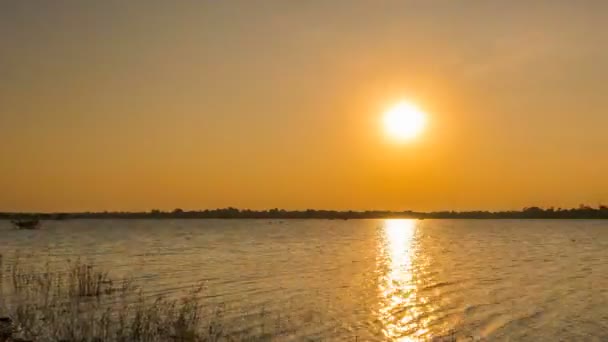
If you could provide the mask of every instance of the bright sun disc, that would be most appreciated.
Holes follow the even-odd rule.
[[[426,115],[416,106],[407,102],[401,102],[384,113],[384,126],[387,133],[389,135],[393,138],[400,140],[409,140],[417,137],[422,132],[426,125]]]

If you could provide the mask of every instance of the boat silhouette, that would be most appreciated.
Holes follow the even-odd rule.
[[[14,226],[18,229],[31,230],[39,229],[41,224],[39,219],[30,219],[28,220],[15,220],[11,221]]]

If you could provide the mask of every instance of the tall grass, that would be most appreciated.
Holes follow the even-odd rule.
[[[108,273],[88,264],[77,261],[68,265],[67,271],[50,271],[48,264],[43,271],[23,267],[18,261],[5,268],[0,255],[0,318],[0,342],[11,341],[68,341],[73,342],[126,341],[183,341],[254,341],[269,340],[271,335],[264,333],[233,333],[236,329],[227,330],[222,307],[210,307],[201,304],[202,285],[195,287],[181,299],[171,299],[160,296],[146,299],[142,290],[126,280],[116,282],[109,278]]]

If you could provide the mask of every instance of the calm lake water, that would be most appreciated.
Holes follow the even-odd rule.
[[[283,220],[75,220],[46,222],[40,231],[15,231],[7,221],[0,221],[0,252],[9,264],[17,254],[23,263],[60,265],[79,257],[107,269],[112,277],[129,277],[142,284],[147,296],[159,295],[179,296],[204,280],[206,300],[214,304],[224,303],[227,318],[245,324],[266,324],[268,316],[294,327],[294,340],[401,341],[431,340],[457,332],[458,338],[524,341],[608,341],[608,221],[496,220]]]

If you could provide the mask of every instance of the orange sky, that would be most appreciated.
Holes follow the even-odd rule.
[[[26,2],[13,0],[0,2],[0,211],[46,211],[188,209],[234,206],[243,208],[410,209],[417,210],[510,209],[533,205],[550,206],[608,203],[608,17],[608,1],[546,1],[524,2],[484,1],[179,1]],[[423,136],[404,145],[387,139],[381,128],[381,114],[388,106],[403,99],[414,101],[429,114],[429,123]]]

